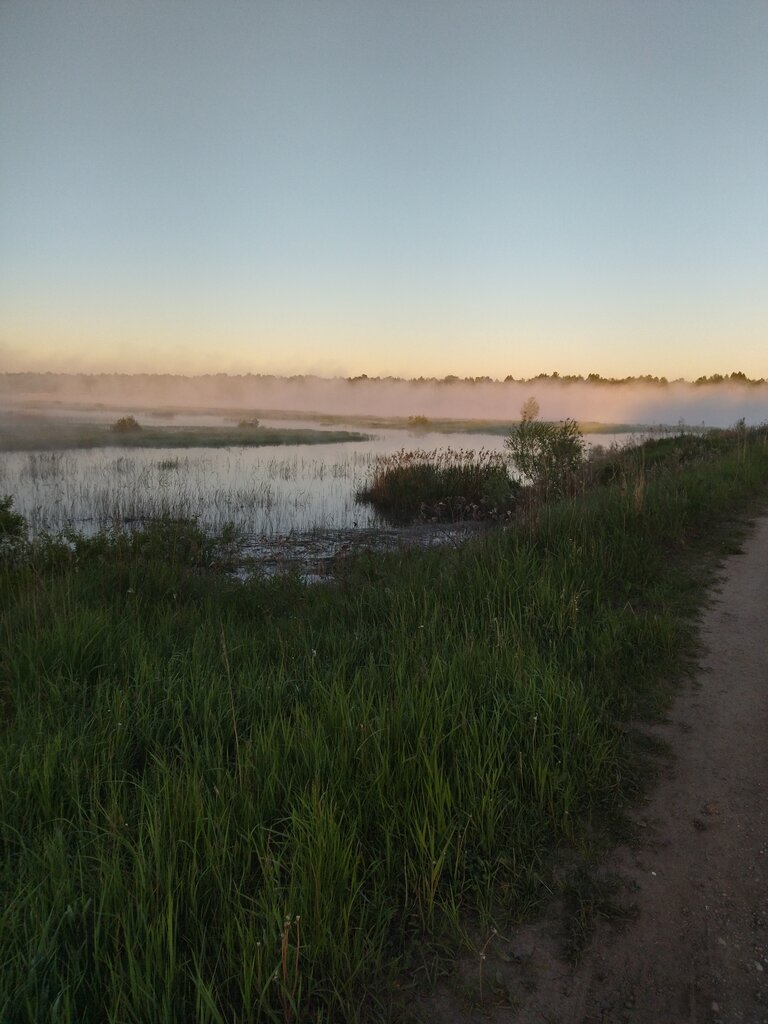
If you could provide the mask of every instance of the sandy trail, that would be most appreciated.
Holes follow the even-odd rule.
[[[705,650],[695,682],[677,698],[666,725],[657,730],[674,749],[675,763],[638,815],[648,825],[649,841],[642,851],[618,850],[615,856],[615,869],[637,882],[638,920],[619,936],[599,935],[586,961],[572,1008],[561,1016],[565,1022],[627,1021],[657,1024],[718,1021],[723,1023],[768,1021],[768,673],[768,518],[761,518],[745,543],[742,554],[730,556],[723,565],[721,581],[701,619],[701,636]]]
[[[700,624],[705,651],[695,683],[679,696],[663,730],[677,758],[671,772],[655,791],[643,813],[650,829],[650,846],[639,854],[618,850],[616,866],[638,882],[638,922],[608,948],[595,947],[590,959],[582,1020],[681,1021],[768,1022],[768,750],[768,518],[760,519],[740,554],[729,557],[724,564],[721,583]]]
[[[447,1022],[488,1020],[506,1024],[757,1024],[768,1021],[768,638],[768,518],[760,518],[739,553],[726,558],[701,621],[700,634],[704,648],[696,678],[678,695],[664,724],[649,730],[670,744],[674,761],[634,816],[645,839],[641,847],[619,847],[608,860],[606,871],[619,873],[634,890],[628,898],[637,908],[637,918],[620,930],[601,924],[580,964],[572,969],[559,955],[558,923],[546,921],[494,944],[493,954],[482,964],[487,976],[493,976],[504,999],[469,1000],[461,1012],[454,997],[435,999],[425,1020]],[[478,973],[478,965],[467,964],[463,972],[466,992]]]

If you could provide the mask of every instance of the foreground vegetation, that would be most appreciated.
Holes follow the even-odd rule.
[[[142,533],[27,545],[9,504],[0,508],[1,679],[0,810],[0,1020],[18,1022],[204,1022],[373,1020],[398,1013],[407,985],[423,981],[433,953],[469,941],[468,919],[483,931],[514,918],[552,883],[551,850],[583,847],[626,796],[634,775],[623,720],[659,705],[661,680],[680,669],[693,641],[689,612],[701,581],[691,574],[705,552],[718,553],[734,517],[767,488],[767,431],[738,429],[693,440],[666,438],[632,454],[613,453],[585,472],[579,496],[555,503],[521,502],[518,522],[458,548],[361,557],[346,565],[333,587],[305,587],[292,577],[238,585],[224,571],[236,556],[236,537],[209,538],[192,522],[159,521]]]
[[[24,415],[14,416],[6,414],[0,418],[0,451],[42,451],[105,447],[178,448],[320,444],[367,440],[367,435],[353,431],[300,428],[272,428],[260,426],[257,419],[226,426],[160,426],[148,422],[140,423],[132,416],[123,417],[111,424]]]

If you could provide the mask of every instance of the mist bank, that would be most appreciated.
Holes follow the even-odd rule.
[[[542,376],[525,380],[460,379],[330,378],[310,376],[226,375],[98,374],[0,373],[0,407],[10,410],[100,406],[128,411],[168,411],[186,409],[276,410],[353,416],[412,417],[517,420],[522,405],[531,395],[539,402],[541,418],[648,425],[684,423],[688,425],[727,426],[744,417],[749,425],[768,421],[768,381],[748,381],[741,373],[691,382],[649,378],[609,381],[591,374],[589,378]]]

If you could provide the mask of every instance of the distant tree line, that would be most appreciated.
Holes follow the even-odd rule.
[[[165,388],[170,392],[175,385],[190,385],[196,389],[208,391],[211,387],[228,397],[238,398],[238,394],[246,395],[251,384],[305,383],[329,384],[339,380],[354,385],[392,383],[436,386],[527,384],[549,381],[558,384],[631,385],[667,386],[671,384],[697,387],[730,384],[757,386],[767,384],[766,378],[751,378],[741,371],[701,376],[692,381],[680,377],[670,381],[665,376],[645,375],[620,377],[606,377],[594,372],[586,374],[560,374],[556,371],[528,377],[506,376],[502,381],[488,376],[461,377],[457,376],[404,378],[395,376],[369,376],[365,374],[343,378],[328,378],[315,375],[228,374],[222,373],[189,376],[178,374],[143,373],[139,374],[110,373],[72,374],[45,372],[8,372],[0,374],[0,393],[18,391],[52,393],[75,390],[95,395],[106,385],[118,386],[127,391],[140,392],[149,385]]]

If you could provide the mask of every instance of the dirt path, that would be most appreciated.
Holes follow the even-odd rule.
[[[617,849],[605,867],[628,881],[638,917],[621,930],[602,924],[577,968],[572,968],[560,958],[561,941],[555,920],[495,941],[485,960],[461,968],[466,1000],[463,1013],[456,1006],[456,990],[432,1004],[429,1021],[486,1021],[508,1024],[763,1024],[768,1018],[768,518],[759,519],[744,545],[743,552],[726,559],[711,603],[701,618],[701,638],[705,647],[697,677],[677,698],[665,724],[652,730],[671,745],[675,758],[635,817],[645,839],[641,847]],[[485,971],[482,1005],[478,1005],[478,982]]]
[[[742,554],[730,556],[723,566],[722,582],[701,621],[701,634],[705,649],[697,679],[675,702],[667,724],[658,730],[674,749],[675,763],[639,815],[648,825],[649,843],[642,851],[618,850],[615,869],[637,882],[638,920],[617,938],[602,931],[585,963],[579,991],[564,1021],[628,1021],[655,1024],[714,1021],[759,1023],[768,1020],[768,632],[768,518],[762,518],[746,541]]]

